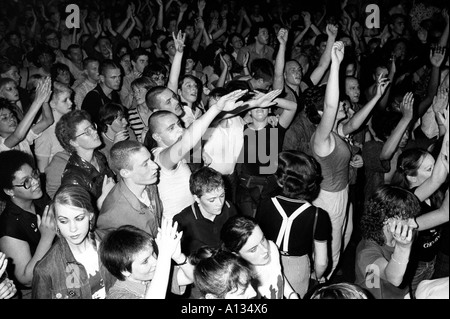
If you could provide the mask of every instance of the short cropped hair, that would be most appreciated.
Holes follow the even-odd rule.
[[[224,180],[221,173],[210,167],[204,166],[191,174],[189,182],[189,186],[191,194],[196,196],[200,198],[204,194],[215,190],[221,188],[225,188]]]
[[[151,248],[157,252],[157,248],[153,237],[148,233],[132,225],[124,225],[106,234],[101,243],[99,251],[101,262],[114,277],[121,281],[125,281],[124,271],[132,272],[133,257],[138,253],[149,248]]]
[[[125,141],[120,141],[116,143],[111,147],[110,152],[110,158],[111,168],[118,176],[121,169],[131,169],[130,164],[130,159],[131,155],[137,152],[146,146],[136,141],[130,140],[123,140]]]
[[[92,63],[96,62],[100,64],[100,61],[98,59],[90,57],[88,57],[83,60],[83,69],[86,70],[89,64]]]
[[[146,103],[150,110],[154,111],[155,110],[159,109],[160,100],[159,99],[159,95],[163,92],[168,89],[167,87],[163,86],[155,86],[148,91],[146,95]]]
[[[103,60],[101,64],[100,63],[99,73],[104,76],[106,75],[106,71],[112,69],[120,69],[120,66],[110,59],[105,59],[107,60]]]

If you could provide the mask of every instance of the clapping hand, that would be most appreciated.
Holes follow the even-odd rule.
[[[170,218],[163,217],[161,223],[161,227],[158,228],[158,233],[155,240],[157,245],[160,256],[163,255],[167,256],[169,258],[176,257],[175,254],[179,250],[180,246],[180,241],[182,237],[183,232],[177,232],[178,225],[177,221],[173,223],[173,220]]]

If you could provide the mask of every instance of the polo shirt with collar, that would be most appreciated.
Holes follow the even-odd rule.
[[[113,188],[104,200],[96,225],[96,232],[101,239],[110,231],[124,225],[132,225],[147,232],[155,238],[158,232],[158,228],[161,224],[162,212],[162,205],[158,195],[157,187],[154,185],[148,185],[146,189],[150,203],[150,207],[141,202],[125,183],[122,178]]]
[[[178,231],[183,231],[183,236],[181,240],[181,249],[184,254],[189,255],[198,250],[200,247],[207,246],[219,248],[220,244],[220,232],[222,227],[229,218],[237,214],[237,211],[234,205],[226,200],[223,206],[221,214],[217,215],[213,221],[204,217],[201,212],[196,202],[193,204],[187,207],[173,218],[174,222],[178,222]]]

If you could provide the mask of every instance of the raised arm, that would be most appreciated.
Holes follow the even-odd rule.
[[[35,98],[28,111],[18,125],[15,131],[9,136],[5,140],[3,144],[9,148],[13,148],[23,141],[28,133],[35,117],[39,110],[43,105],[49,99],[51,92],[51,78],[46,78],[45,80],[38,83],[36,90],[36,94]],[[33,130],[37,135],[44,129],[40,129],[39,133]],[[53,122],[53,117],[54,116],[50,115],[52,120]],[[45,111],[47,116],[48,110]],[[41,127],[45,126],[43,124]]]
[[[415,227],[403,224],[401,220],[391,220],[388,225],[388,231],[392,236],[395,241],[395,246],[394,251],[390,259],[388,260],[383,257],[376,260],[375,263],[379,268],[380,272],[380,277],[388,281],[395,286],[399,286],[403,280],[404,275],[409,261],[409,256],[411,251],[413,228]]]
[[[275,63],[274,74],[273,89],[284,89],[284,76],[285,58],[286,46],[288,38],[288,29],[281,28],[278,33],[277,38],[279,42],[279,47],[276,58]]]
[[[397,125],[389,137],[384,144],[382,150],[380,154],[380,160],[390,160],[396,151],[399,144],[413,117],[413,106],[414,102],[413,93],[409,92],[410,93],[406,93],[400,106],[400,109],[402,113],[402,117]]]
[[[371,112],[379,100],[383,95],[385,93],[386,89],[389,84],[388,78],[381,78],[381,74],[377,81],[377,90],[375,95],[364,107],[354,114],[352,118],[343,125],[343,132],[345,136],[359,129]]]
[[[331,63],[330,72],[325,94],[324,109],[321,120],[314,134],[313,143],[314,150],[318,156],[326,156],[332,152],[335,141],[331,134],[335,123],[339,100],[339,67],[344,57],[344,46],[343,42],[339,41],[334,43],[331,54]]]
[[[184,48],[185,44],[184,45],[186,35],[179,31],[176,37],[174,33],[171,34],[173,38],[176,51],[170,71],[168,83],[167,87],[174,92],[178,92],[178,82],[181,69],[182,60]]]
[[[436,210],[430,212],[416,217],[415,221],[417,224],[419,231],[430,229],[443,224],[449,221],[449,190],[447,190],[442,204],[440,208]]]
[[[310,77],[311,80],[314,85],[317,85],[321,80],[328,68],[330,64],[331,58],[331,51],[337,35],[338,29],[337,27],[329,23],[326,28],[327,36],[328,34],[327,42],[325,50],[321,56],[317,67],[313,71]]]
[[[422,117],[431,104],[434,97],[436,95],[439,84],[440,71],[440,67],[443,63],[446,51],[446,47],[436,47],[436,50],[430,52],[430,62],[432,66],[430,79],[429,81],[427,94],[425,98],[421,101],[418,107],[418,118]]]
[[[155,271],[153,278],[147,287],[144,297],[146,299],[165,299],[171,270],[171,262],[172,256],[180,242],[183,233],[177,233],[177,221],[172,226],[172,220],[163,217],[161,225],[155,241],[156,241],[159,253],[157,258]]]
[[[449,167],[449,160],[448,156],[449,150],[449,140],[448,117],[448,109],[447,112],[447,118],[443,120],[446,124],[446,132],[444,136],[440,152],[434,166],[433,171],[431,176],[426,180],[418,187],[416,189],[414,193],[419,199],[421,201],[423,201],[430,197],[445,181],[448,175]]]
[[[228,112],[243,104],[243,101],[235,102],[247,92],[246,90],[236,90],[220,98],[217,104],[212,105],[208,111],[190,125],[184,132],[180,140],[164,150],[160,154],[160,162],[165,168],[170,169],[176,166],[181,159],[199,142],[211,123],[218,114],[223,111]]]
[[[449,32],[449,16],[448,9],[446,8],[444,8],[442,12],[442,16],[443,16],[446,22],[446,25],[440,38],[439,45],[439,46],[444,47],[446,47],[448,44]]]

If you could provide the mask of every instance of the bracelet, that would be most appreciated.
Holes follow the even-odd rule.
[[[391,258],[391,260],[400,265],[407,265],[409,260],[408,258],[406,261],[407,262],[400,262],[395,259],[392,253]]]
[[[184,262],[180,263],[175,264],[178,266],[181,266],[187,264],[188,258],[185,254],[185,258]]]
[[[289,294],[288,299],[293,299],[290,297],[294,294],[298,295],[297,294],[295,291],[293,291]]]

